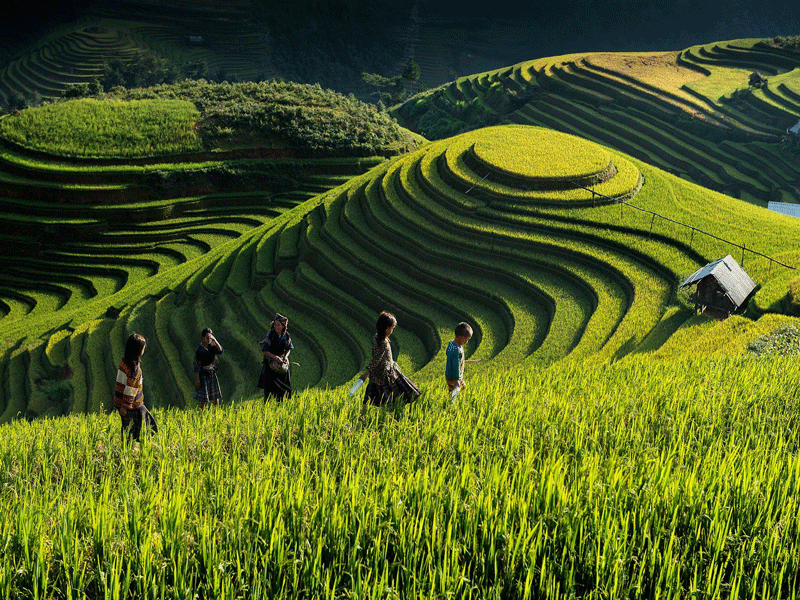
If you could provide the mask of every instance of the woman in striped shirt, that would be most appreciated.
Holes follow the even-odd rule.
[[[156,422],[144,404],[142,369],[140,363],[141,358],[146,348],[146,339],[142,336],[133,332],[126,341],[124,356],[119,365],[115,385],[114,405],[119,413],[122,421],[122,436],[127,432],[131,439],[138,441],[144,423],[155,433],[159,431]]]

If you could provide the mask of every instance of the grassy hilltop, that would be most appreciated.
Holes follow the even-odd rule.
[[[779,134],[792,109],[755,110],[794,86],[794,52],[742,40],[665,55],[580,55],[543,59],[464,79],[394,109],[404,124],[438,139],[428,142],[369,106],[310,85],[188,82],[45,105],[0,119],[0,217],[3,260],[0,283],[0,505],[7,516],[0,530],[0,591],[7,597],[359,597],[558,598],[581,597],[796,597],[798,593],[797,318],[800,261],[800,221],[764,209],[767,196],[791,201],[799,162]],[[367,361],[376,313],[391,309],[400,322],[391,340],[400,365],[425,391],[415,406],[365,412],[343,392]],[[124,339],[133,330],[148,337],[146,398],[163,428],[158,437],[133,448],[120,445],[111,387]],[[678,283],[705,263],[731,253],[759,286],[744,313],[719,322],[694,314]],[[276,310],[288,315],[295,344],[293,382],[301,393],[279,407],[254,400],[259,361],[256,345]],[[226,349],[219,372],[225,401],[222,411],[192,411],[191,359],[203,326],[211,326]],[[476,330],[468,346],[467,387],[453,404],[443,391],[444,346],[461,319]],[[739,94],[742,106],[731,105],[735,90],[754,63],[775,66],[766,89]]]

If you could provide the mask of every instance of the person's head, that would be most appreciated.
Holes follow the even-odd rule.
[[[271,330],[275,332],[279,335],[283,334],[288,328],[288,318],[284,316],[277,312],[271,324]]]
[[[127,339],[125,346],[124,357],[126,362],[134,364],[138,363],[145,350],[147,344],[145,338],[141,335],[133,332]]]
[[[384,310],[379,316],[376,323],[376,330],[379,339],[385,339],[389,337],[397,324],[397,320],[393,314]]]
[[[213,337],[213,333],[211,329],[209,328],[204,328],[201,333],[202,342],[206,344],[206,345],[210,343],[210,342]]]
[[[468,323],[464,322],[460,322],[455,328],[454,333],[454,339],[455,343],[462,346],[467,343],[472,336],[473,332],[471,327]]]

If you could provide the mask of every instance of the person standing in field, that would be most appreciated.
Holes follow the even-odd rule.
[[[138,442],[143,424],[146,424],[153,433],[157,433],[158,429],[157,423],[144,404],[143,383],[143,375],[140,362],[147,345],[144,337],[133,332],[128,338],[125,345],[124,355],[119,365],[115,385],[114,404],[121,418],[123,438],[126,431],[131,439]]]
[[[454,334],[454,339],[449,342],[446,351],[446,360],[445,377],[448,388],[448,392],[452,394],[456,389],[461,390],[465,388],[466,384],[463,379],[465,359],[463,346],[467,343],[472,336],[473,332],[471,326],[465,322],[461,322],[455,327]]]
[[[389,338],[397,324],[395,316],[391,313],[385,311],[380,313],[376,323],[376,332],[372,341],[372,358],[365,371],[359,378],[363,380],[370,379],[365,391],[364,404],[371,403],[378,407],[402,398],[404,403],[408,403],[416,399],[421,393],[418,387],[409,379],[403,375],[393,358]]]
[[[258,386],[264,390],[265,403],[269,397],[273,397],[278,401],[282,401],[286,397],[292,397],[291,378],[288,356],[294,346],[288,331],[288,318],[277,312],[263,341],[259,342],[262,353],[262,368]]]
[[[195,378],[195,392],[194,397],[200,404],[199,410],[203,410],[209,402],[218,407],[221,396],[221,390],[217,375],[218,364],[218,356],[224,353],[223,349],[214,336],[211,328],[204,328],[201,333],[201,342],[196,350],[194,366]]]

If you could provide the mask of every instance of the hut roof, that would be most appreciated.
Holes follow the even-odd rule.
[[[798,133],[800,133],[800,121],[798,121],[795,125],[788,130],[789,132],[797,134]]]
[[[708,264],[697,271],[681,284],[680,288],[696,283],[709,276],[713,276],[729,298],[737,306],[741,306],[756,285],[747,274],[729,254],[723,258]]]

